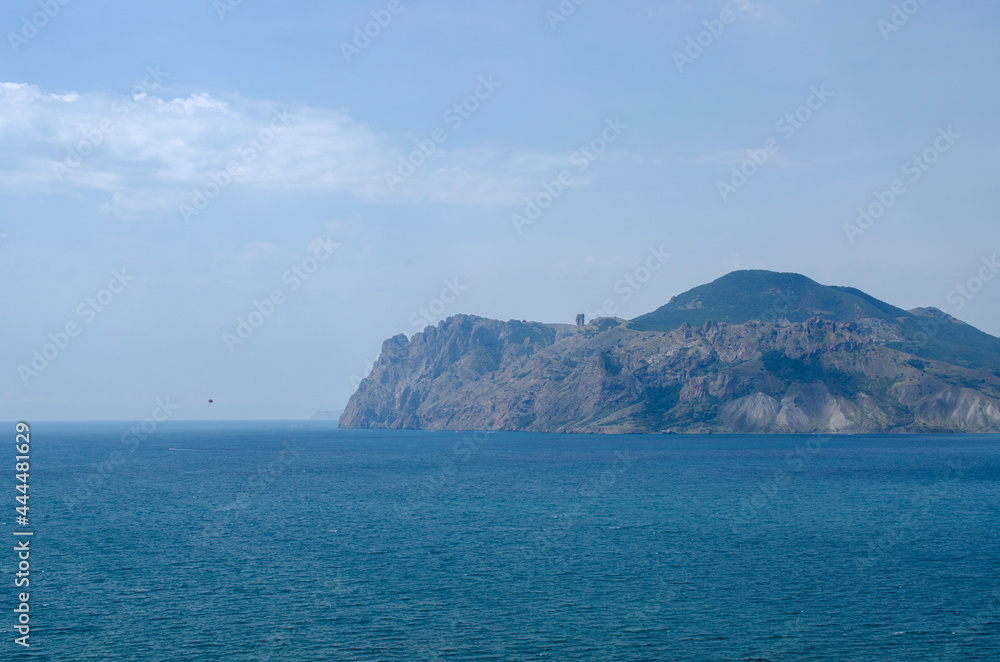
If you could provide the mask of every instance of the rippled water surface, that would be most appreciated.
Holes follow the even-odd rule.
[[[852,437],[604,436],[347,431],[312,422],[262,423],[165,424],[137,447],[120,442],[129,424],[34,424],[31,490],[32,539],[32,648],[26,653],[5,642],[20,660],[345,660],[776,660],[1000,660],[1000,436],[856,436]],[[4,579],[4,630],[12,641],[14,588]],[[13,530],[13,469],[0,478],[10,503],[0,520]],[[16,560],[9,550],[0,557],[4,577],[11,577]]]

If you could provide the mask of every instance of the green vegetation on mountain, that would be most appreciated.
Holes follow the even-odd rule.
[[[864,319],[880,319],[901,326],[903,339],[888,345],[923,358],[971,368],[988,370],[1000,377],[1000,340],[958,320],[935,308],[906,311],[879,300],[855,288],[823,285],[799,274],[752,270],[744,270],[731,273],[708,284],[697,287],[675,297],[667,304],[630,322],[635,329],[667,332],[686,324],[700,328],[707,320],[737,324],[758,320],[768,323],[801,322],[814,317],[840,322],[854,322]]]
[[[865,318],[892,320],[907,315],[906,311],[889,305],[852,288],[824,286],[802,275],[758,270],[744,270],[734,272],[674,297],[669,303],[632,321],[634,327],[641,330],[670,331],[686,323],[692,326],[701,326],[708,320],[733,324],[740,324],[755,320],[773,323],[782,321],[801,322],[816,316],[837,321],[853,321]]]

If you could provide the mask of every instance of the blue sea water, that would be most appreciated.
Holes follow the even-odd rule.
[[[820,437],[798,436],[594,436],[337,430],[314,421],[273,423],[166,423],[138,446],[122,444],[129,423],[33,424],[31,479],[31,649],[14,646],[14,545],[0,555],[3,659],[147,661],[606,660],[692,661],[783,660],[1000,660],[1000,436],[946,435]],[[4,530],[15,530],[13,457],[4,476]]]

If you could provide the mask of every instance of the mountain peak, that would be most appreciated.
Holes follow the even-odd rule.
[[[709,320],[734,324],[740,324],[755,320],[772,323],[782,321],[797,323],[816,316],[837,321],[855,321],[868,318],[889,320],[907,316],[906,312],[868,295],[854,288],[825,286],[801,274],[756,270],[742,270],[729,273],[712,282],[692,289],[674,297],[665,305],[652,312],[632,320],[635,327],[644,330],[669,331],[686,322],[693,326],[700,326]]]

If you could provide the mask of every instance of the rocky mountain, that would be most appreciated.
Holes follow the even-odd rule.
[[[632,321],[606,317],[582,326],[494,320],[465,315],[454,316],[409,338],[402,334],[386,341],[373,370],[350,399],[339,425],[349,428],[525,430],[555,432],[853,432],[1000,431],[1000,341],[934,308],[904,311],[852,288],[823,286],[801,275],[741,270],[675,297],[667,305]]]

